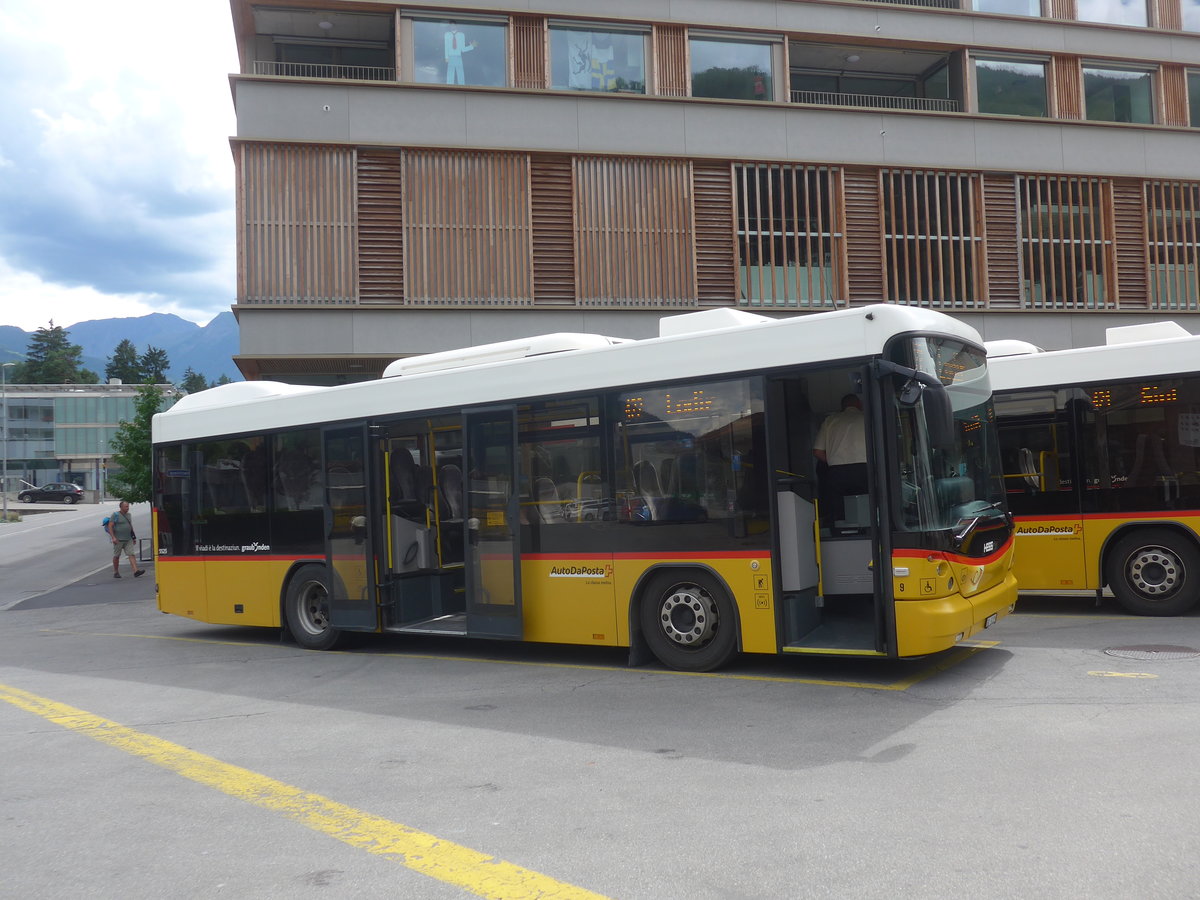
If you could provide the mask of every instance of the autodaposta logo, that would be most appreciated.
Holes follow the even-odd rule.
[[[613,574],[613,566],[609,564],[598,565],[582,565],[552,566],[550,572],[550,578],[611,578]]]
[[[1016,535],[1045,536],[1075,536],[1078,532],[1078,526],[1072,523],[1070,524],[1042,525],[1018,525],[1016,529]]]

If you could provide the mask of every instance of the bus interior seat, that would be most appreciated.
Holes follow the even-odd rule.
[[[464,521],[463,516],[463,480],[461,468],[453,464],[444,464],[438,470],[438,479],[440,526],[443,565],[451,563],[461,563],[464,559],[465,537],[463,530]]]
[[[663,493],[657,470],[652,462],[646,460],[638,460],[633,467],[632,473],[636,491],[643,499],[651,519],[660,519],[662,515],[662,505]]]
[[[949,477],[936,479],[935,484],[935,490],[939,503],[945,507],[963,504],[973,500],[975,491],[973,479],[965,476],[953,476]]]
[[[661,462],[660,469],[661,486],[663,490],[664,496],[677,496],[679,493],[679,473],[675,458],[668,457]]]
[[[1018,451],[1021,474],[1026,484],[1035,489],[1040,489],[1040,474],[1036,465],[1032,451],[1028,448],[1022,447]]]
[[[534,495],[535,507],[539,521],[546,523],[558,521],[560,517],[561,502],[557,486],[551,478],[544,476],[538,476],[534,482]]]
[[[407,449],[402,448],[392,452],[390,461],[391,489],[390,501],[393,513],[404,518],[412,520],[423,520],[425,515],[425,505],[421,497],[419,470],[410,453]]]

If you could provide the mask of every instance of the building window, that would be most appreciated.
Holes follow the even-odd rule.
[[[1155,310],[1200,311],[1200,290],[1197,279],[1197,269],[1200,262],[1200,184],[1183,182],[1151,182],[1146,185],[1146,195],[1151,302]]]
[[[341,45],[330,43],[292,43],[280,42],[275,45],[277,67],[267,74],[277,74],[316,78],[341,78],[375,80],[393,80],[392,53],[387,43],[378,44],[364,42],[360,45]]]
[[[416,19],[412,22],[414,81],[424,83],[493,86],[506,86],[507,80],[506,25],[494,22],[462,19],[429,21]]]
[[[1154,120],[1154,95],[1152,74],[1146,70],[1106,69],[1084,66],[1083,73],[1086,119],[1094,121],[1121,122],[1144,124],[1152,124]]]
[[[978,286],[978,249],[981,239],[976,228],[980,206],[978,175],[950,172],[885,170],[881,174],[885,249],[886,297],[889,302],[930,307],[969,307],[980,305],[981,293]]]
[[[766,42],[743,42],[704,37],[692,37],[690,43],[692,97],[701,97],[752,100],[770,100],[774,99],[773,74],[773,44]]]
[[[551,24],[550,32],[551,85],[553,89],[604,92],[645,93],[645,34],[616,31],[596,31],[586,27],[557,25]]]
[[[1182,27],[1184,31],[1200,32],[1200,0],[1181,0],[1182,11]]]
[[[1046,176],[1018,178],[1023,270],[1023,295],[1026,309],[1093,309],[1109,307],[1107,287],[1111,265],[1110,184],[1104,180]]]
[[[840,257],[842,236],[838,205],[835,201],[837,171],[822,166],[759,165],[736,166],[740,302],[749,307],[832,308],[837,294],[834,261]]]
[[[1192,127],[1200,127],[1200,71],[1188,71],[1187,76],[1187,90],[1189,106],[1189,122]]]
[[[1042,16],[1041,0],[974,0],[972,7],[975,11],[989,13],[1038,17]]]
[[[976,58],[974,62],[978,112],[986,114],[1007,115],[1033,117],[1046,117],[1048,113],[1046,83],[1046,64],[1042,62]]]
[[[1076,20],[1122,25],[1146,27],[1148,23],[1146,0],[1076,0],[1077,4]]]

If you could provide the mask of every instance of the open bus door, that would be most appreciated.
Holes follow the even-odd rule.
[[[334,628],[349,630],[374,630],[377,625],[371,533],[367,486],[369,463],[366,425],[325,428],[322,433],[323,457],[326,490],[325,533],[326,562],[329,574],[329,621]]]
[[[464,412],[465,458],[465,545],[467,634],[474,636],[519,639],[523,633],[519,557],[519,502],[515,408],[506,408]]]

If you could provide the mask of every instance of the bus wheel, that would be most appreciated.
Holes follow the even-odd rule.
[[[711,576],[698,572],[663,571],[649,580],[642,595],[641,620],[644,637],[655,656],[668,667],[685,671],[709,671],[724,665],[736,651],[735,607],[725,591]]]
[[[1118,539],[1107,555],[1107,580],[1119,604],[1131,613],[1142,615],[1171,616],[1186,613],[1200,598],[1200,551],[1192,541],[1170,531],[1141,529],[1131,532]]]
[[[285,612],[287,625],[298,645],[305,649],[316,650],[331,650],[337,643],[341,635],[340,631],[331,625],[329,614],[329,591],[327,585],[325,568],[317,565],[305,565],[294,574],[289,583],[285,601]]]

